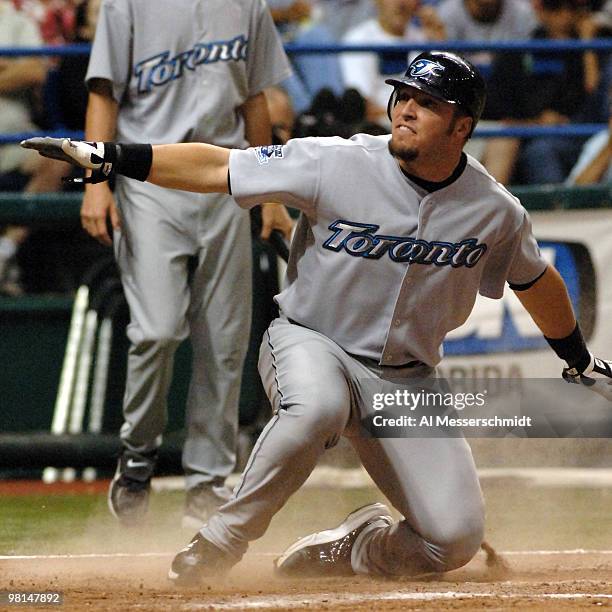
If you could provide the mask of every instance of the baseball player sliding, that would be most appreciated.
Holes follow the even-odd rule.
[[[275,513],[307,479],[323,453],[345,434],[373,479],[403,518],[395,522],[384,504],[375,503],[353,511],[339,527],[302,538],[274,562],[281,576],[362,574],[394,576],[446,571],[465,565],[477,551],[483,538],[484,516],[482,496],[470,448],[463,438],[373,438],[359,435],[359,417],[366,411],[364,381],[434,377],[445,334],[467,320],[477,293],[500,299],[508,282],[566,367],[563,376],[576,383],[595,372],[612,377],[611,363],[593,358],[585,345],[564,284],[558,272],[541,258],[526,211],[481,165],[462,151],[480,116],[485,100],[484,80],[472,65],[452,53],[432,52],[417,56],[403,77],[387,81],[394,88],[387,107],[392,124],[391,136],[356,135],[348,141],[338,138],[293,139],[285,145],[233,150],[202,144],[149,146],[44,139],[27,141],[23,145],[93,170],[94,181],[117,174],[171,188],[194,191],[232,193],[239,205],[247,208],[262,200],[279,200],[302,210],[291,250],[286,288],[276,297],[281,313],[264,335],[259,360],[260,373],[274,410],[229,501],[218,510],[173,561],[169,576],[179,584],[197,584],[202,578],[228,571],[245,553],[248,542],[262,536]]]

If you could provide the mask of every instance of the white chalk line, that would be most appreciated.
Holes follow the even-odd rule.
[[[497,553],[506,556],[526,556],[549,555],[612,555],[612,550],[600,550],[578,549],[571,549],[569,550],[546,550],[524,551],[501,551]]]
[[[208,609],[213,605],[215,610],[258,609],[306,608],[319,604],[354,604],[385,601],[425,601],[473,599],[501,599],[506,601],[526,599],[533,600],[592,600],[601,599],[608,600],[612,599],[612,594],[588,593],[509,593],[499,594],[482,592],[472,593],[451,591],[445,592],[413,592],[394,591],[386,593],[372,593],[354,594],[344,593],[338,596],[327,593],[306,596],[300,595],[280,597],[276,595],[241,598],[236,601],[217,601],[198,604],[192,603],[180,607],[187,610]]]
[[[128,559],[147,558],[157,558],[172,557],[177,553],[161,552],[163,553],[151,552],[146,552],[142,553],[90,553],[68,554],[31,555],[0,555],[0,560],[41,560],[62,559],[66,560],[73,559],[93,559],[124,558]]]
[[[66,554],[30,555],[0,555],[0,561],[5,560],[41,560],[62,559],[66,560],[75,559],[102,559],[123,558],[127,559],[150,558],[167,558],[172,557],[177,553],[176,552],[153,552],[131,553],[88,553]],[[505,556],[525,556],[572,555],[576,556],[583,555],[612,555],[612,550],[574,549],[567,550],[548,550],[498,551],[498,554]],[[262,557],[266,558],[271,557],[277,557],[282,553],[274,552],[259,552],[245,555],[247,558]]]

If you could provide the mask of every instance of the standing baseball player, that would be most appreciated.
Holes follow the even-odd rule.
[[[146,512],[157,452],[167,420],[166,405],[176,347],[189,335],[193,352],[193,366],[186,411],[187,440],[182,454],[187,490],[184,525],[198,529],[208,514],[229,497],[223,483],[235,465],[239,394],[243,363],[249,339],[251,304],[251,248],[249,214],[231,203],[229,195],[204,195],[168,190],[118,176],[114,195],[107,183],[87,185],[81,213],[83,227],[102,243],[111,244],[106,222],[109,217],[114,229],[113,245],[131,315],[128,333],[130,344],[121,436],[124,449],[107,497],[112,514],[125,524],[136,524]],[[105,0],[102,4],[86,78],[89,94],[85,136],[91,140],[149,141],[204,142],[238,148],[271,142],[271,129],[263,89],[281,81],[291,72],[266,4],[258,0]],[[291,223],[283,206],[265,205],[263,238],[269,235],[272,224],[289,231]]]
[[[387,108],[392,122],[392,136],[357,135],[350,139],[312,138],[290,140],[287,145],[234,151],[203,145],[125,146],[52,140],[28,144],[46,153],[94,169],[99,179],[116,172],[169,187],[203,191],[230,191],[241,206],[250,207],[263,197],[284,200],[302,211],[292,246],[287,287],[277,298],[282,315],[270,325],[261,347],[259,369],[275,413],[257,442],[240,482],[229,499],[174,559],[169,577],[180,584],[196,583],[204,577],[226,571],[241,559],[250,541],[262,536],[274,515],[309,476],[324,451],[347,434],[369,474],[403,518],[397,523],[383,504],[375,503],[356,510],[338,527],[300,539],[275,562],[280,575],[348,575],[353,573],[392,576],[448,571],[468,563],[482,542],[484,523],[483,499],[470,449],[464,438],[373,438],[359,435],[359,420],[368,412],[366,382],[434,377],[444,335],[467,320],[478,292],[498,300],[509,282],[560,358],[568,363],[563,375],[574,381],[594,370],[611,377],[610,362],[595,360],[587,350],[560,274],[541,257],[527,214],[518,201],[462,150],[479,119],[485,100],[484,80],[472,65],[452,53],[428,52],[416,57],[403,77],[388,80],[394,88]]]

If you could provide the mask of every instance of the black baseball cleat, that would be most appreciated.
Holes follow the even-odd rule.
[[[146,454],[141,454],[128,450],[124,450],[118,462],[117,469],[108,491],[108,504],[111,514],[126,526],[136,526],[144,517],[147,511],[152,477],[155,468],[156,458],[156,453]]]
[[[236,562],[235,559],[206,539],[198,532],[187,546],[180,551],[174,558],[167,577],[178,586],[184,587],[197,586],[208,577],[218,577],[227,573]]]
[[[231,491],[223,485],[222,481],[210,483],[202,483],[187,490],[185,501],[185,507],[182,522],[182,527],[191,531],[198,530],[203,526],[211,515],[221,506],[226,503],[231,495]]]
[[[350,576],[354,574],[351,562],[351,555],[353,546],[360,533],[369,525],[375,522],[379,522],[383,525],[389,526],[394,523],[387,507],[380,503],[372,503],[354,511],[336,528],[319,532],[303,537],[291,546],[279,557],[275,561],[275,573],[282,577]]]

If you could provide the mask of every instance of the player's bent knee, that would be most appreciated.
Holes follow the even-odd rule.
[[[460,538],[448,543],[444,550],[444,554],[442,561],[444,571],[450,571],[464,566],[474,557],[479,550],[482,542],[483,534],[467,534]]]
[[[427,546],[430,552],[435,571],[444,572],[459,568],[467,564],[479,550],[484,536],[484,522],[475,520],[467,524],[455,526],[449,529],[442,527],[435,539],[427,541]]]
[[[314,434],[324,434],[331,432],[341,434],[345,426],[348,419],[348,409],[342,409],[332,405],[324,405],[314,409],[309,406],[302,407],[301,425],[303,429]]]
[[[293,403],[289,402],[284,404],[282,410],[286,412],[287,417],[299,420],[299,428],[296,424],[295,432],[299,432],[299,438],[312,441],[319,440],[327,447],[333,446],[338,440],[345,428],[350,414],[348,402],[342,401],[331,401],[315,403],[309,401],[299,402]]]

